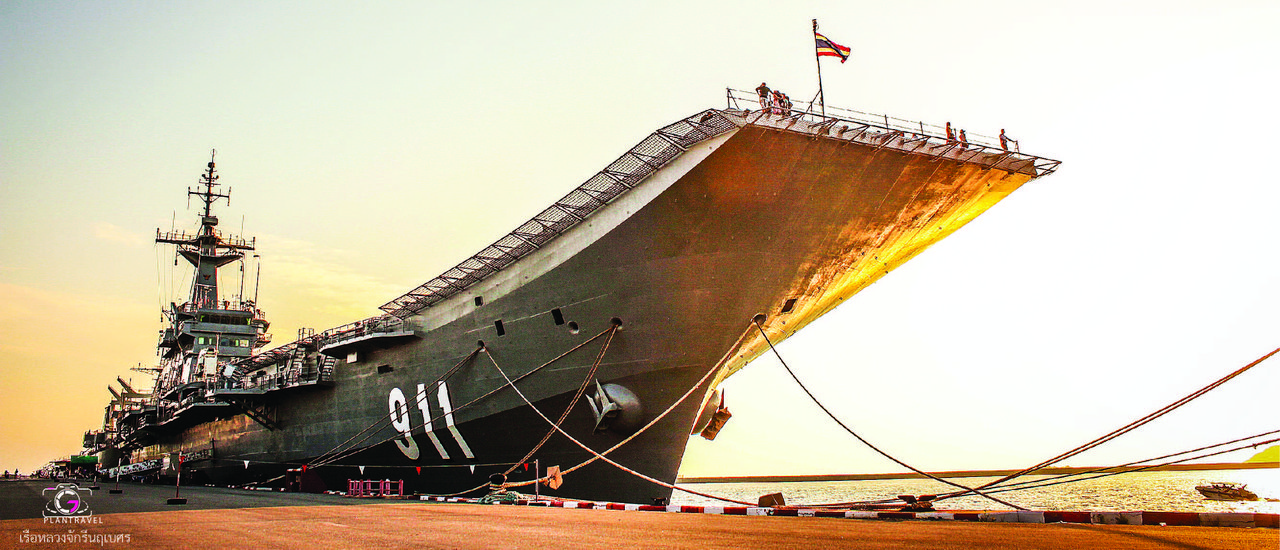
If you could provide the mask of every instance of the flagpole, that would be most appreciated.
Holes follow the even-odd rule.
[[[818,95],[822,115],[825,119],[825,99],[823,93],[823,89],[821,75],[821,67],[820,58],[815,47],[815,58],[817,69],[819,91]],[[818,25],[816,19],[812,19],[812,24],[815,41],[817,35]]]

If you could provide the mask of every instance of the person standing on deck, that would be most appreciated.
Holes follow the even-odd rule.
[[[756,88],[759,98],[759,104],[761,109],[767,112],[770,106],[771,91],[767,86],[765,82],[762,82],[760,86]]]

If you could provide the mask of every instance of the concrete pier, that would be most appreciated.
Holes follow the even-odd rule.
[[[952,521],[878,521],[812,517],[735,516],[398,501],[367,501],[336,496],[275,493],[199,487],[183,490],[191,505],[180,510],[163,504],[173,487],[125,485],[125,495],[94,494],[84,498],[95,511],[94,520],[79,526],[46,522],[41,516],[40,482],[0,483],[0,497],[7,519],[0,521],[0,547],[63,548],[67,543],[47,539],[54,535],[113,535],[118,540],[99,547],[183,548],[212,547],[314,548],[319,544],[335,548],[666,548],[700,550],[755,548],[1025,548],[1048,549],[1105,548],[1171,548],[1276,549],[1280,543],[1280,530],[1253,528],[1064,524],[975,523]]]

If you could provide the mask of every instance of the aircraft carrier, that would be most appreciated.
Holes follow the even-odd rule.
[[[558,487],[539,490],[556,497],[646,503],[669,498],[689,436],[702,432],[710,437],[727,416],[716,386],[768,348],[760,330],[778,343],[970,221],[1027,182],[1053,172],[1060,162],[945,133],[941,127],[832,110],[830,114],[757,106],[753,97],[729,90],[727,107],[707,109],[660,128],[540,214],[460,264],[380,307],[384,314],[320,332],[304,331],[291,343],[269,349],[268,321],[256,302],[218,289],[218,268],[240,261],[257,242],[221,232],[213,207],[224,195],[212,160],[191,194],[202,206],[196,230],[157,232],[156,242],[173,245],[195,272],[188,300],[166,307],[154,388],[114,387],[102,429],[84,435],[107,475],[181,476],[219,485],[269,484],[310,491],[345,490],[349,479],[404,479],[405,490],[432,495],[483,495],[491,475],[505,472],[510,488],[531,492],[535,476]],[[563,475],[547,476],[547,467],[556,465]]]

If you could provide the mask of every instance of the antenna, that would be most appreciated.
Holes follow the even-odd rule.
[[[244,258],[242,255],[239,261],[240,283],[240,287],[238,296],[238,300],[242,306],[244,302],[244,271],[245,273],[244,264]],[[242,213],[241,229],[240,236],[243,237],[244,233],[244,227],[245,217]],[[229,204],[229,198],[228,200],[228,206]]]
[[[254,254],[255,261],[256,265],[255,290],[254,298],[255,308],[258,301],[258,292],[260,283],[261,265],[260,255]]]

